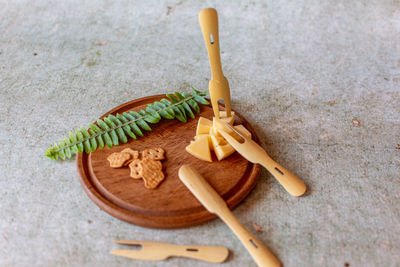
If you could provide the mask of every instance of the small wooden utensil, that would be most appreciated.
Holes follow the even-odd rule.
[[[219,118],[219,113],[218,102],[220,99],[224,100],[226,110],[227,114],[227,118],[231,116],[231,103],[230,90],[228,81],[223,74],[222,69],[220,58],[219,38],[218,29],[218,18],[217,11],[212,8],[208,8],[202,10],[199,14],[199,22],[202,30],[203,36],[208,53],[212,75],[212,77],[209,83],[209,91],[211,102],[213,109],[215,117]]]
[[[234,216],[227,206],[225,202],[203,177],[193,168],[188,165],[183,165],[179,170],[179,177],[181,180],[208,211],[217,215],[226,223],[239,239],[246,248],[257,264],[264,267],[268,266],[272,267],[281,266],[279,260],[259,241],[249,232],[242,225]]]
[[[209,262],[218,263],[224,262],[227,258],[229,254],[229,250],[227,248],[219,246],[213,246],[197,245],[193,246],[185,245],[177,245],[166,243],[145,241],[125,240],[115,240],[114,242],[118,244],[128,245],[140,248],[136,250],[131,249],[129,250],[111,250],[110,253],[119,256],[135,259],[151,261],[159,261],[164,260],[170,257],[183,257],[195,259]]]
[[[228,143],[233,146],[233,148],[245,158],[251,162],[260,164],[266,168],[278,181],[285,189],[289,193],[294,196],[300,196],[304,194],[306,190],[306,185],[296,176],[287,170],[271,158],[269,156],[263,148],[251,139],[239,133],[234,128],[227,124],[220,121],[219,122],[227,127],[236,134],[243,139],[243,143],[238,142],[238,141],[224,130],[218,129],[219,133],[223,136]]]

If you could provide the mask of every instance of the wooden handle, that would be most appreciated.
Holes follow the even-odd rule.
[[[274,254],[267,249],[263,244],[242,225],[227,207],[224,211],[218,215],[230,228],[235,234],[242,243],[253,258],[255,262],[256,262],[258,266],[267,267],[274,267],[281,266],[280,261],[276,258]]]
[[[286,169],[276,162],[266,154],[260,162],[278,181],[285,189],[289,193],[294,196],[300,196],[304,194],[306,190],[306,185],[295,175]]]
[[[224,77],[222,70],[222,67],[220,59],[219,37],[218,30],[218,18],[217,11],[212,8],[208,8],[202,10],[199,14],[199,21],[205,43],[207,49],[212,75],[212,79],[218,80],[222,80]]]
[[[228,257],[230,251],[226,248],[221,246],[204,246],[197,245],[193,246],[176,246],[176,250],[171,250],[171,255],[176,256],[185,257],[200,260],[216,263],[220,263],[225,261]]]
[[[224,200],[220,196],[202,176],[193,168],[188,165],[184,165],[180,167],[178,174],[181,180],[195,196],[206,209],[210,212],[215,214],[219,214],[222,210],[226,208],[226,204]]]
[[[230,228],[236,235],[246,248],[255,261],[260,266],[269,266],[273,267],[280,266],[279,260],[250,233],[244,228],[231,212],[222,198],[218,194],[196,170],[187,165],[183,165],[179,171],[179,176],[182,181],[196,197],[209,211],[218,215]]]

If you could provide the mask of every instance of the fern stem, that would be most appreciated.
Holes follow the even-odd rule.
[[[115,127],[112,127],[106,130],[102,130],[102,132],[98,133],[95,134],[75,142],[59,148],[52,152],[57,153],[62,150],[84,142],[93,138],[95,138],[99,136],[125,126],[143,119],[147,116],[145,115],[142,116],[133,120],[130,120],[124,123],[116,125]],[[191,95],[193,96],[187,97],[171,105],[161,109],[156,112],[160,113],[162,111],[166,111],[166,110],[171,108],[172,107],[177,106],[191,99],[195,98],[195,96]]]

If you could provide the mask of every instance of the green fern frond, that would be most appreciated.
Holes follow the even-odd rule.
[[[165,94],[168,97],[147,105],[145,109],[138,112],[132,111],[125,112],[121,114],[109,115],[106,117],[97,120],[96,124],[90,123],[87,128],[83,126],[68,134],[64,139],[53,145],[45,152],[45,156],[54,160],[63,159],[61,160],[69,159],[76,153],[88,153],[96,151],[99,148],[117,146],[121,143],[127,143],[129,138],[135,139],[144,135],[142,131],[151,131],[152,129],[148,123],[154,124],[158,123],[161,119],[176,119],[182,122],[187,122],[187,118],[195,118],[194,113],[200,113],[200,108],[198,104],[209,105],[210,103],[204,98],[208,93],[208,91],[202,92],[198,91],[192,87],[192,93],[184,93]]]

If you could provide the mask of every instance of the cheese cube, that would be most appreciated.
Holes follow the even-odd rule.
[[[210,149],[209,146],[209,137],[206,135],[202,136],[199,136],[196,141],[191,141],[191,143],[186,147],[186,151],[192,155],[200,159],[205,161],[212,162]]]
[[[213,144],[212,146],[211,136],[208,134],[200,134],[198,135],[197,135],[194,137],[195,141],[198,140],[198,139],[204,137],[202,136],[207,136],[207,137],[209,140],[209,146],[211,151],[215,150],[214,149]]]
[[[219,161],[229,156],[235,152],[235,149],[229,144],[225,144],[227,145],[217,145],[219,146],[215,147],[215,151],[214,151]]]
[[[203,117],[200,117],[197,125],[196,132],[195,140],[190,143],[186,148],[186,151],[192,155],[200,159],[205,161],[212,162],[211,153],[213,150],[219,161],[229,156],[235,152],[235,150],[223,137],[218,130],[223,130],[237,139],[241,141],[240,137],[232,130],[228,127],[225,123],[232,125],[237,132],[244,136],[251,138],[251,133],[242,125],[233,126],[234,120],[234,112],[231,112],[231,117],[226,117],[226,111],[220,111],[220,119],[218,122],[214,117],[213,121],[207,119]]]
[[[223,138],[222,137],[222,136],[215,127],[211,127],[209,133],[210,137],[212,135],[219,137]]]
[[[220,145],[224,145],[228,143],[227,142],[223,137],[218,131],[215,127],[211,127],[209,133],[210,137],[215,136],[218,141],[217,143]]]
[[[203,117],[200,117],[198,121],[197,127],[196,130],[196,135],[204,134],[208,134],[212,125],[212,121],[207,119]]]
[[[208,136],[208,134],[200,134],[198,135],[197,135],[193,138],[196,140],[197,140],[202,137],[204,136]]]
[[[217,136],[213,135],[209,135],[211,140],[211,144],[213,148],[214,152],[216,148],[217,147],[221,145],[225,145],[228,144],[224,138],[222,137]]]

